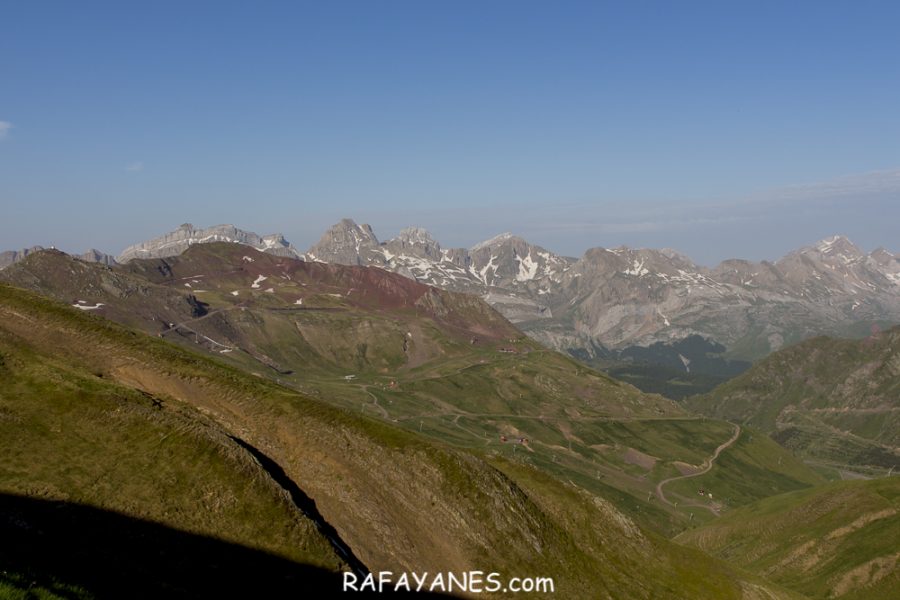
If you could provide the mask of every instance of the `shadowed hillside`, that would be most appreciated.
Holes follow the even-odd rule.
[[[124,514],[70,502],[0,494],[0,596],[6,598],[27,597],[24,588],[34,597],[89,598],[203,598],[281,596],[289,590],[302,590],[323,593],[340,589],[341,576],[333,571],[296,562],[285,557],[207,536],[202,536]]]

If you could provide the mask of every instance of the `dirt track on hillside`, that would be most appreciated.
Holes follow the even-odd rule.
[[[713,466],[720,453],[735,443],[740,436],[741,430],[740,425],[735,425],[735,431],[730,439],[717,447],[713,455],[704,462],[704,467],[700,470],[694,473],[670,478],[660,481],[656,487],[656,496],[663,502],[671,506],[675,505],[664,496],[663,487],[670,482],[683,479],[700,476],[709,472]],[[717,511],[705,506],[717,514]]]

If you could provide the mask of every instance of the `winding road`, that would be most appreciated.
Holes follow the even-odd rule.
[[[363,390],[372,398],[374,406],[382,415],[386,419],[390,419],[390,416],[386,409],[379,404],[379,401],[377,396],[369,390],[370,386],[366,385],[362,385],[359,387]]]
[[[663,487],[670,482],[683,479],[700,476],[709,472],[713,466],[720,453],[735,443],[740,436],[741,430],[740,425],[735,425],[735,431],[730,439],[717,447],[713,455],[704,462],[704,467],[700,470],[694,473],[670,478],[660,481],[656,487],[656,496],[663,502],[671,506],[675,505],[664,496]],[[718,512],[711,507],[700,505],[709,509],[716,513]]]

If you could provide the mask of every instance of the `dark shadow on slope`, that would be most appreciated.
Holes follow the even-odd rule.
[[[193,534],[121,514],[73,503],[43,500],[0,493],[0,581],[16,587],[54,590],[61,597],[79,597],[71,588],[80,588],[99,598],[297,598],[329,596],[342,590],[342,574],[291,561],[265,552],[211,538]]]
[[[315,523],[320,533],[328,539],[336,553],[341,557],[361,579],[369,574],[369,570],[355,555],[347,543],[343,541],[334,527],[324,519],[313,500],[288,476],[281,466],[258,449],[241,439],[234,436],[229,436],[232,440],[245,449],[258,460],[260,464],[275,481],[280,486],[289,493],[295,506],[301,510],[305,516]]]

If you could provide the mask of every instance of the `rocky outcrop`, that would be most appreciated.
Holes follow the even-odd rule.
[[[0,269],[5,268],[22,260],[30,254],[43,250],[44,248],[40,246],[32,246],[34,247],[24,249],[17,251],[8,251],[0,252]]]
[[[671,249],[593,248],[577,259],[558,255],[507,232],[469,248],[445,248],[424,229],[412,227],[381,243],[370,226],[345,219],[331,227],[307,253],[300,253],[280,235],[262,236],[226,224],[199,230],[188,224],[166,235],[128,248],[116,259],[122,263],[137,258],[160,258],[178,255],[193,244],[221,241],[247,245],[271,254],[310,261],[378,267],[439,288],[478,295],[536,339],[553,348],[594,356],[599,350],[675,342],[696,334],[725,345],[731,356],[751,360],[812,335],[858,333],[873,322],[900,322],[900,258],[883,247],[867,254],[843,236],[835,236],[796,251],[773,263],[730,259],[711,269],[694,264],[689,258]],[[0,267],[21,259],[32,250],[0,254]],[[91,250],[80,258],[112,265],[111,258]]]
[[[40,246],[33,246],[33,247],[17,251],[8,251],[0,253],[0,270],[18,262],[23,260],[30,255],[46,249]],[[115,257],[94,249],[91,249],[80,255],[75,255],[75,257],[83,261],[103,264],[107,266],[111,266],[117,264]]]
[[[239,229],[232,225],[219,225],[203,229],[196,229],[190,224],[183,224],[178,229],[163,236],[128,247],[115,259],[121,264],[137,258],[162,258],[179,255],[192,245],[200,243],[221,242],[230,242],[243,244],[271,254],[288,257],[301,258],[301,254],[280,234],[265,236]]]
[[[112,266],[117,264],[115,257],[99,251],[95,249],[91,249],[76,257],[85,262],[91,262],[103,264],[107,266]]]
[[[343,219],[324,233],[319,242],[310,248],[306,254],[306,258],[313,261],[350,265],[382,264],[383,260],[378,251],[379,243],[370,226],[366,224],[358,225],[351,219]]]
[[[846,334],[868,321],[900,321],[900,259],[883,248],[867,255],[845,238],[838,235],[792,253],[774,263],[731,259],[711,269],[694,264],[689,258],[671,249],[591,248],[579,260],[559,256],[507,232],[467,249],[443,249],[425,229],[408,228],[395,238],[379,244],[371,228],[346,219],[334,226],[308,254],[317,260],[381,267],[441,288],[477,294],[541,342],[558,349],[593,353],[599,348],[621,348],[680,340],[698,334],[723,344],[738,357],[757,358],[792,342],[823,333]]]
[[[710,270],[695,265],[680,257],[672,258],[656,250],[596,249],[588,251],[563,278],[557,303],[550,305],[571,321],[576,333],[613,347],[676,340],[696,332],[724,344],[739,357],[757,358],[792,342],[823,333],[846,335],[859,323],[900,320],[900,279],[897,258],[884,250],[876,256],[866,255],[844,238],[830,238],[812,247],[799,250],[773,263],[729,260]]]

